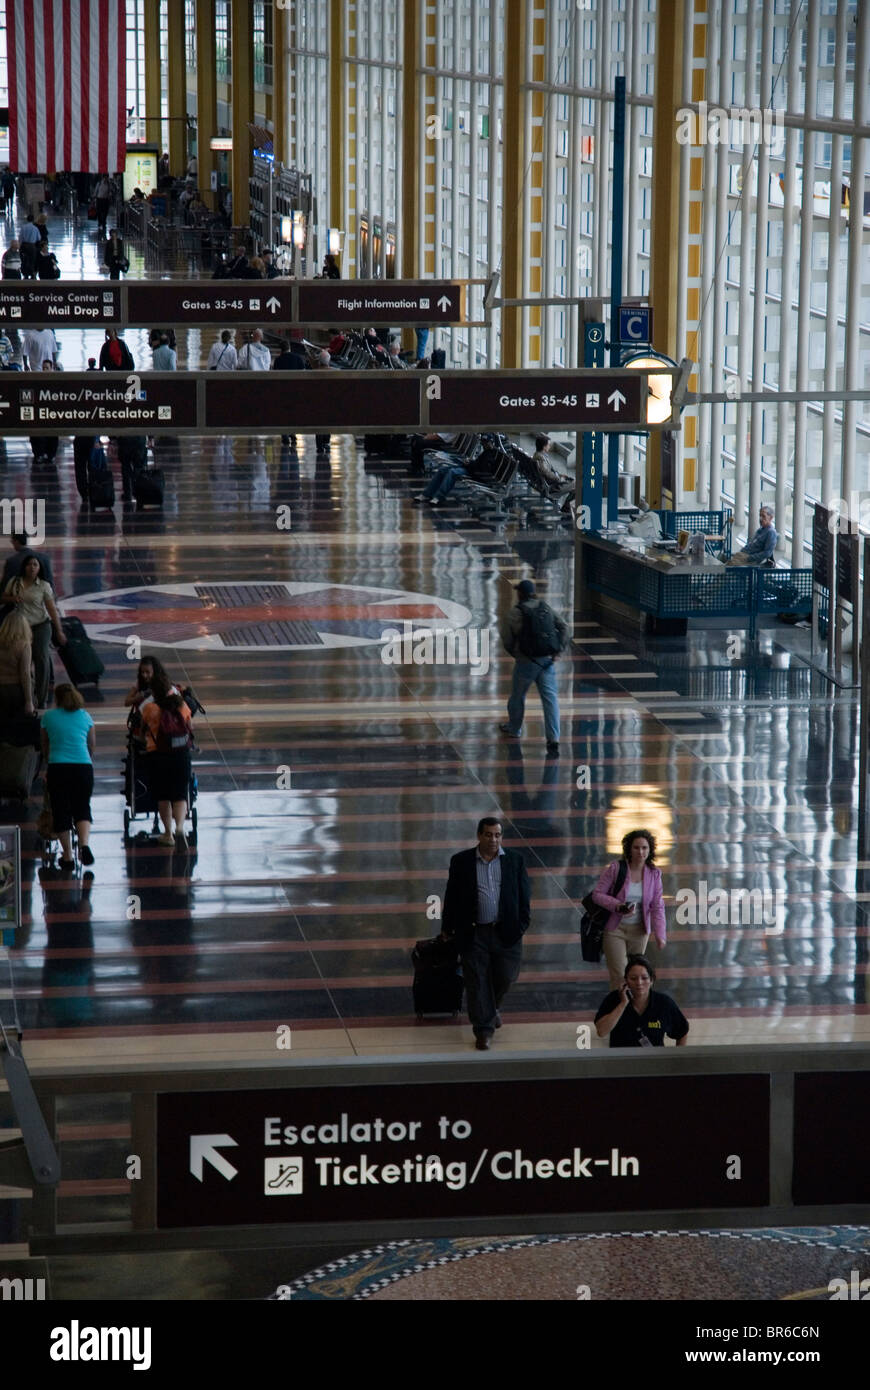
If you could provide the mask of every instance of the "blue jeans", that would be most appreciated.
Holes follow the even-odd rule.
[[[558,743],[560,738],[560,720],[555,669],[555,662],[547,657],[537,661],[519,656],[515,661],[512,689],[508,701],[508,721],[514,734],[521,734],[524,716],[526,692],[533,683],[537,685],[543,709],[546,741]]]
[[[453,488],[458,480],[466,475],[466,469],[459,462],[442,466],[433,477],[424,489],[423,496],[426,500],[446,497]]]
[[[424,328],[418,328],[415,330],[416,338],[416,356],[418,361],[426,356],[426,349],[429,337],[429,327]]]

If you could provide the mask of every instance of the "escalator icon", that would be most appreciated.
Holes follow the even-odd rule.
[[[297,1195],[303,1192],[303,1160],[301,1156],[286,1156],[281,1158],[271,1157],[264,1159],[264,1194],[268,1196]]]

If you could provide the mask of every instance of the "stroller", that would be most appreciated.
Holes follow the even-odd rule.
[[[127,722],[127,751],[123,761],[124,784],[123,788],[126,804],[124,812],[124,838],[125,844],[135,837],[131,834],[130,827],[137,817],[151,815],[153,819],[151,830],[138,832],[138,838],[147,839],[160,833],[157,805],[149,789],[142,764],[145,756],[140,717],[137,710],[132,709]],[[196,775],[191,768],[187,797],[188,814],[191,827],[188,837],[190,844],[195,845],[197,841],[197,816],[196,803],[198,791]],[[196,714],[207,712],[188,686],[181,693],[182,698],[189,708],[192,720]],[[199,751],[194,743],[191,751]]]

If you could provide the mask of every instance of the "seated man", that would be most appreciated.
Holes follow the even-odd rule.
[[[483,483],[491,482],[492,476],[492,469],[484,451],[478,459],[462,461],[447,454],[443,465],[436,470],[423,492],[412,499],[414,503],[428,502],[433,506],[438,506],[450,493],[461,478],[469,476]]]
[[[743,548],[731,557],[725,564],[732,566],[760,566],[772,559],[778,540],[778,535],[774,527],[774,513],[771,507],[763,505],[759,512],[759,527]]]
[[[430,450],[441,450],[449,447],[459,438],[457,433],[443,433],[416,434],[411,436],[411,472],[419,476],[425,473],[424,453]]]
[[[573,485],[573,479],[555,469],[546,456],[552,450],[552,442],[547,435],[538,435],[535,441],[536,452],[533,457],[536,475],[541,485],[551,494],[557,494],[567,487]]]

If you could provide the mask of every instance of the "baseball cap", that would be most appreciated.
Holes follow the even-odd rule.
[[[535,595],[536,591],[534,583],[529,580],[523,580],[514,586],[519,597],[523,598],[527,598]]]

